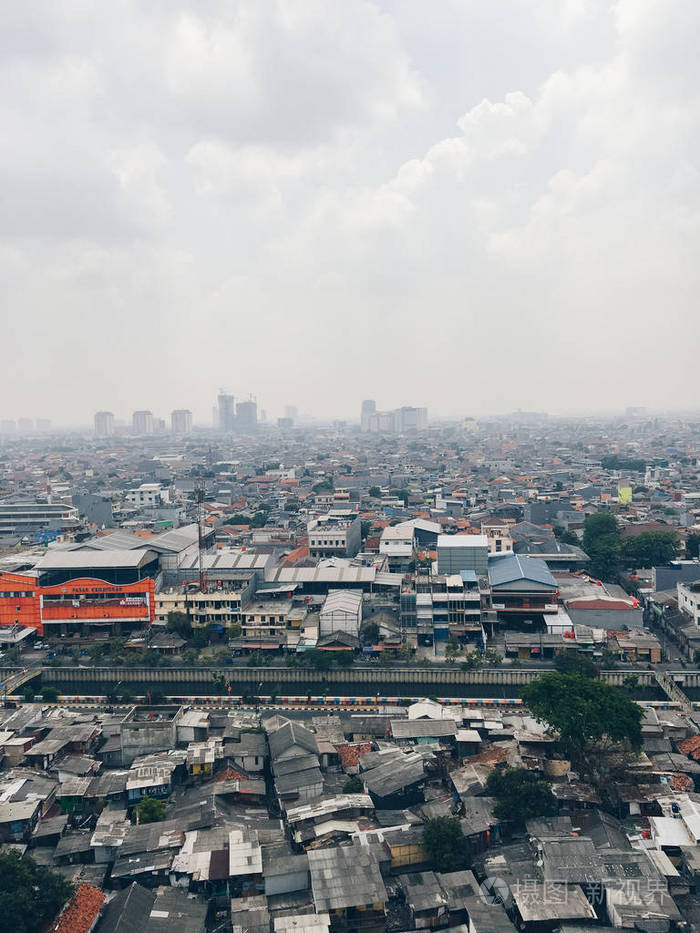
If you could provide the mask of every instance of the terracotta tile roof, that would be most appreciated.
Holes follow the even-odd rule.
[[[688,792],[694,790],[694,783],[691,777],[682,773],[674,772],[672,775],[674,790],[682,792]]]
[[[214,783],[220,783],[232,780],[246,780],[249,776],[240,771],[229,766],[225,769],[217,773],[214,778]]]
[[[371,743],[362,743],[358,744],[349,744],[340,746],[336,749],[343,768],[353,767],[359,764],[360,755],[368,753],[372,751],[372,747]]]
[[[495,746],[479,753],[471,756],[466,757],[462,760],[471,764],[496,764],[506,762],[508,757],[508,753],[507,749],[499,746]]]
[[[105,898],[104,892],[87,883],[83,883],[78,888],[75,893],[62,912],[53,928],[54,933],[90,933],[96,922]]]
[[[700,735],[694,735],[683,740],[677,743],[677,747],[682,754],[687,756],[694,760],[700,759]]]
[[[291,566],[295,564],[299,561],[308,557],[309,557],[309,550],[308,546],[302,545],[293,550],[282,559],[281,564],[285,566]]]

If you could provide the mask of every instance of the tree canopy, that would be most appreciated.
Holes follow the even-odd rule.
[[[179,611],[169,611],[167,618],[167,630],[178,634],[183,638],[187,639],[191,637],[193,633],[192,625],[189,618],[186,613]]]
[[[379,639],[379,626],[374,622],[370,621],[363,625],[360,631],[360,639],[363,644],[367,645],[376,644]]]
[[[621,544],[619,528],[615,516],[607,512],[600,512],[587,517],[584,524],[583,548],[590,558],[589,570],[594,576],[604,579],[614,578],[618,570]]]
[[[351,794],[362,793],[364,790],[364,785],[361,779],[355,775],[352,775],[344,782],[342,790],[344,794]]]
[[[486,793],[490,796],[495,797],[497,802],[494,808],[494,815],[497,819],[509,822],[519,828],[523,827],[526,821],[535,817],[555,815],[558,811],[557,801],[552,792],[549,783],[533,772],[523,769],[508,768],[504,770],[496,769],[489,774],[486,784]]]
[[[569,650],[558,653],[554,660],[554,666],[558,672],[568,674],[581,674],[587,677],[594,678],[598,675],[598,669],[594,663],[585,655],[579,651]]]
[[[646,461],[642,459],[623,457],[616,454],[605,456],[601,458],[601,466],[607,470],[620,470],[642,472],[646,471]]]
[[[60,874],[44,866],[39,865],[29,856],[20,857],[16,852],[0,853],[0,928],[18,933],[33,933],[47,928],[58,912],[71,895],[73,890],[72,885]]]
[[[629,742],[633,748],[641,747],[641,731],[642,709],[627,694],[618,688],[578,673],[567,674],[550,671],[525,686],[522,695],[523,703],[538,720],[544,722],[553,730],[559,733],[562,744],[571,758],[580,762],[589,748],[605,739],[615,743]]]
[[[639,535],[622,538],[615,516],[605,511],[586,517],[584,528],[583,547],[590,559],[589,569],[594,576],[613,581],[620,566],[633,567],[648,567],[666,563],[675,557],[678,547],[678,539],[674,532],[657,531],[645,532]]]
[[[651,531],[635,536],[624,538],[622,542],[621,552],[623,563],[629,567],[650,567],[667,563],[676,556],[678,541],[677,535],[673,532]]]
[[[449,816],[440,816],[430,820],[425,824],[422,835],[422,844],[435,870],[439,872],[451,872],[465,869],[469,866],[470,853],[468,840],[464,835],[459,820]]]
[[[142,801],[136,807],[139,823],[150,823],[163,821],[165,818],[166,807],[164,801],[149,797],[144,797]]]

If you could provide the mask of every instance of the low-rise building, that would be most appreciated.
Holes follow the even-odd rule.
[[[361,546],[361,522],[359,514],[353,510],[343,509],[330,510],[327,514],[319,516],[308,523],[307,528],[309,552],[311,557],[318,558],[325,558],[334,556],[353,557],[357,554]]]

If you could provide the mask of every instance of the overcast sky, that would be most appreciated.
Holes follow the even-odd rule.
[[[87,424],[101,407],[127,418],[136,407],[164,416],[183,406],[207,422],[219,386],[239,395],[253,393],[273,417],[288,403],[317,416],[358,416],[361,398],[375,398],[379,408],[425,404],[434,415],[471,415],[522,408],[564,412],[640,405],[683,408],[700,406],[699,233],[700,74],[698,0],[231,0],[124,0],[99,5],[83,0],[25,0],[4,5],[0,54],[0,281],[3,315],[0,373],[0,417],[46,416],[61,424]]]

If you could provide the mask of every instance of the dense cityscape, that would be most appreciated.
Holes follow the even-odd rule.
[[[41,421],[3,421],[0,449],[0,634],[4,705],[0,735],[0,861],[18,888],[38,878],[33,911],[56,931],[140,929],[286,931],[443,929],[480,932],[692,929],[700,914],[695,894],[700,820],[700,557],[700,419],[631,408],[616,417],[566,419],[535,412],[440,422],[419,406],[382,411],[372,399],[361,402],[355,421],[313,422],[290,405],[276,422],[259,419],[255,401],[219,393],[209,426],[193,425],[190,411],[174,410],[168,423],[144,409],[123,422],[100,410],[90,431],[54,431]]]
[[[0,933],[692,933],[700,930],[700,172],[700,2],[658,0],[155,0],[25,2],[4,5],[0,44]]]

